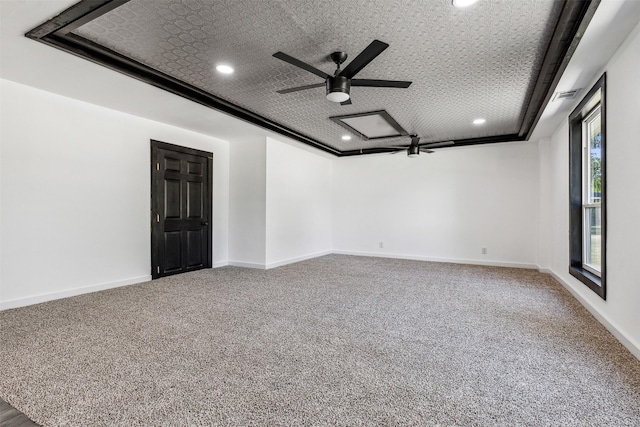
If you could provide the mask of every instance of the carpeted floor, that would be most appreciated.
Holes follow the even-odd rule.
[[[640,362],[618,343],[586,310],[549,276],[528,270],[332,255],[266,271],[230,267],[196,272],[0,313],[0,396],[36,422],[45,426],[154,425],[298,425],[623,426],[640,426]]]

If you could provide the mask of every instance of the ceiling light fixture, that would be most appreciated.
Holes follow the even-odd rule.
[[[476,125],[481,125],[485,123],[486,121],[486,119],[480,118],[473,120],[473,124]]]
[[[347,141],[351,140],[353,138],[349,135],[343,135],[341,138],[342,140]]]
[[[339,103],[347,101],[350,97],[349,93],[350,91],[351,83],[350,79],[343,76],[338,75],[336,76],[327,78],[326,83],[326,96],[328,100],[334,102]]]
[[[478,0],[453,0],[452,3],[454,7],[459,8],[466,8],[478,2]]]
[[[221,73],[224,74],[230,74],[234,73],[234,68],[228,65],[224,64],[220,64],[216,66],[216,70]]]

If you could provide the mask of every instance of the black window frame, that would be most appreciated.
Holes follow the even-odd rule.
[[[569,117],[569,215],[570,219],[569,238],[569,246],[570,258],[569,273],[587,286],[606,301],[606,217],[607,196],[606,172],[606,73],[604,73],[574,110]],[[600,278],[583,267],[583,252],[584,240],[583,223],[584,219],[583,210],[583,120],[597,107],[591,104],[591,100],[600,89],[601,98],[599,103],[601,118],[601,171],[602,175],[601,182],[601,273]]]

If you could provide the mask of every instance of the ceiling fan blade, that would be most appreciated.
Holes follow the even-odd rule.
[[[305,70],[310,72],[326,80],[330,75],[306,63],[288,55],[282,52],[278,52],[273,55],[274,57],[281,60]]]
[[[339,75],[352,79],[357,73],[374,59],[388,47],[388,44],[375,39],[370,45],[366,48],[356,57],[341,71]]]
[[[403,152],[407,152],[408,146],[404,145],[390,145],[392,146],[374,147],[377,148],[388,150],[391,150],[386,152],[388,154],[395,154]]]
[[[396,150],[389,153],[390,154],[396,154],[402,152],[406,152],[408,148],[409,147],[405,147],[397,149]],[[425,153],[430,154],[435,153],[435,151],[424,149],[422,149],[418,152],[421,153]],[[388,148],[390,147],[386,147],[384,148]]]
[[[413,82],[407,81],[396,81],[386,80],[364,79],[351,79],[351,86],[379,87],[405,88],[408,88]]]
[[[351,98],[350,98],[345,101],[340,103],[340,105],[344,106],[349,105],[353,104],[352,103]]]
[[[443,141],[445,142],[425,143],[417,144],[422,148],[433,149],[438,148],[442,148],[452,146],[455,144],[454,141]]]
[[[285,94],[293,92],[305,90],[314,88],[323,87],[327,85],[324,83],[320,83],[318,84],[314,84],[297,87],[286,89],[280,90],[276,92],[280,94]]]

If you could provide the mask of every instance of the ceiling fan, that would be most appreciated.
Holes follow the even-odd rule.
[[[408,88],[412,82],[408,81],[375,80],[371,79],[353,79],[353,77],[372,61],[390,45],[379,40],[375,40],[366,48],[342,70],[340,68],[341,64],[346,61],[348,55],[344,52],[333,52],[329,57],[336,63],[337,67],[333,75],[328,74],[304,62],[290,56],[282,52],[277,52],[273,56],[288,63],[303,69],[325,79],[325,83],[314,84],[281,90],[276,92],[283,94],[319,87],[326,86],[326,96],[329,101],[340,103],[343,105],[347,105],[351,104],[350,93],[351,86],[377,87],[404,88]]]
[[[415,135],[411,135],[411,141],[410,145],[397,145],[385,147],[395,150],[392,154],[406,150],[408,157],[414,158],[419,156],[422,147],[422,151],[430,154],[434,152],[432,149],[442,148],[452,146],[455,144],[454,141],[450,141],[427,143],[420,143],[420,137]]]

